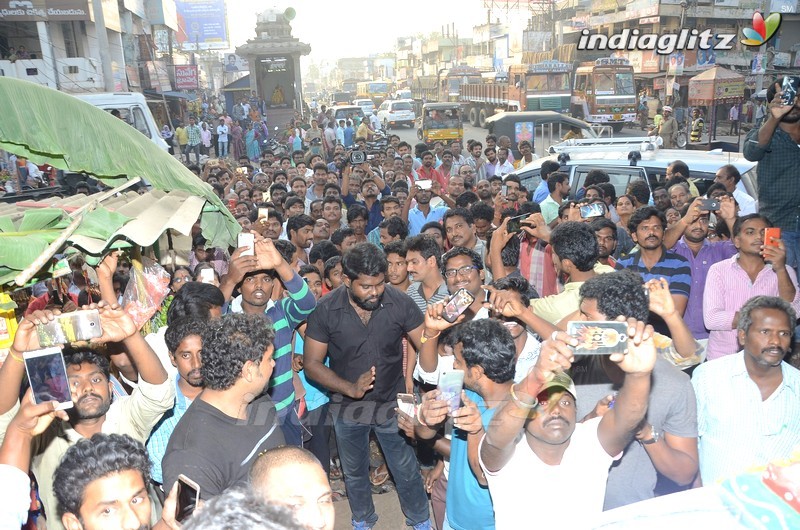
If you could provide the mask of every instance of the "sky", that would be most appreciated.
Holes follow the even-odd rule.
[[[292,22],[293,36],[311,45],[310,59],[317,63],[324,61],[334,62],[338,58],[367,56],[371,54],[394,51],[397,37],[441,31],[442,26],[454,23],[460,37],[471,37],[473,25],[485,23],[487,14],[483,0],[376,0],[356,2],[352,0],[304,0],[273,2],[261,2],[250,0],[227,0],[228,26],[233,46],[240,45],[255,37],[256,13],[274,6],[282,11],[291,6],[297,11],[296,17]],[[504,11],[497,11],[493,18],[506,16]],[[366,25],[371,29],[365,33],[358,26]],[[308,64],[308,57],[303,63]]]

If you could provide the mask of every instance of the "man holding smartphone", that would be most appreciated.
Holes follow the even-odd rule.
[[[800,143],[800,99],[796,95],[792,101],[785,101],[780,79],[767,88],[767,100],[769,104],[766,121],[760,127],[749,132],[743,147],[743,154],[746,159],[757,162],[759,212],[763,214],[782,230],[782,238],[786,247],[787,264],[797,272],[800,258],[800,182],[797,178],[797,169],[800,158],[797,150]],[[795,87],[800,81],[795,76],[794,81]]]
[[[101,302],[98,306],[103,334],[96,342],[102,343],[121,342],[139,372],[138,384],[129,397],[112,400],[109,362],[107,358],[90,350],[78,350],[64,357],[74,406],[69,412],[70,422],[57,421],[33,438],[31,467],[39,481],[40,498],[49,516],[48,528],[62,528],[56,516],[56,500],[53,474],[68,449],[84,438],[89,438],[98,433],[127,434],[143,444],[156,422],[173,404],[175,397],[174,383],[170,381],[158,357],[138,331],[132,319],[118,306]],[[19,326],[7,360],[0,372],[0,438],[4,437],[8,425],[19,407],[18,392],[26,369],[21,360],[24,352],[41,349],[35,326],[54,320],[56,315],[49,311],[36,311],[24,319]]]

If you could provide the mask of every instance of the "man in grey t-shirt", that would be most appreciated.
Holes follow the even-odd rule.
[[[651,376],[651,389],[645,421],[619,460],[614,463],[608,477],[604,509],[611,509],[654,497],[659,474],[681,487],[690,485],[698,472],[697,438],[698,434],[695,394],[689,377],[659,355]],[[640,277],[628,271],[619,271],[613,273],[597,275],[584,283],[580,290],[580,313],[586,321],[611,321],[620,316],[647,321],[649,305]],[[622,385],[624,374],[607,356],[584,356],[573,363],[572,376],[578,391],[577,418],[601,414],[608,410],[609,400]],[[656,336],[656,346],[661,341],[667,338]],[[651,294],[651,298],[664,298]]]

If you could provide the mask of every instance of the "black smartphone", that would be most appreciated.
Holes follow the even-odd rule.
[[[178,478],[178,489],[176,511],[175,519],[179,522],[182,522],[189,518],[195,510],[200,500],[200,488],[198,484],[182,474]]]
[[[782,93],[782,105],[792,105],[800,88],[800,77],[790,76],[784,76],[781,89]]]
[[[701,202],[700,209],[702,211],[718,211],[720,206],[720,202],[718,200],[711,198],[707,199],[703,199]]]
[[[587,219],[585,218],[601,217],[605,215],[605,210],[603,204],[598,202],[590,204],[581,206],[580,209],[581,218]]]
[[[474,296],[466,289],[462,288],[453,295],[444,307],[442,318],[448,322],[453,323],[475,300]]]
[[[521,231],[523,222],[528,216],[530,214],[524,214],[509,218],[507,225],[507,229],[508,233],[517,233]]]

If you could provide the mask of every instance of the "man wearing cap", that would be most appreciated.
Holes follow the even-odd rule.
[[[663,140],[662,148],[670,149],[675,147],[676,139],[678,132],[678,124],[672,114],[673,110],[671,106],[664,106],[663,111],[664,119],[658,128],[657,133]]]
[[[479,462],[486,476],[494,504],[497,530],[519,528],[519,522],[535,516],[538,527],[563,526],[567,519],[571,527],[583,527],[602,511],[610,465],[620,458],[638,430],[647,410],[652,371],[657,358],[652,327],[630,318],[628,325],[627,353],[613,353],[609,358],[624,374],[624,381],[613,407],[601,417],[577,424],[575,383],[563,372],[571,367],[578,340],[562,332],[554,332],[550,339],[544,342],[536,365],[520,383],[511,386],[509,393],[496,411],[479,448]],[[575,499],[579,499],[580,510],[576,510]]]

